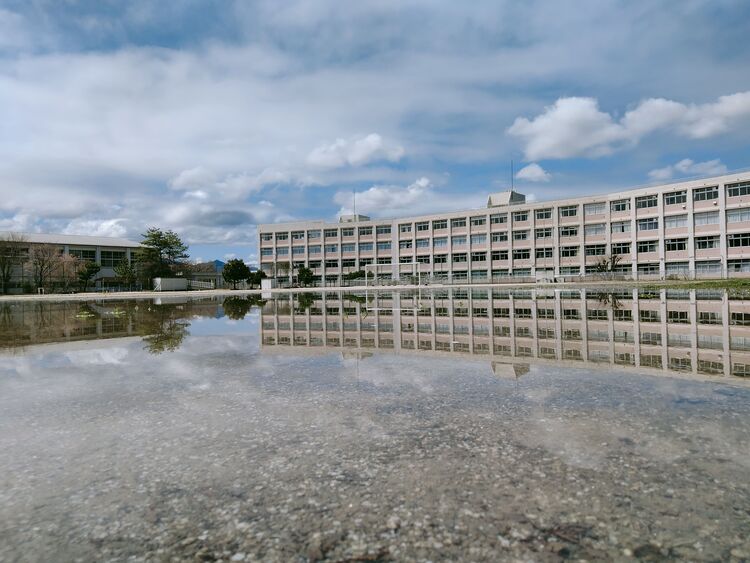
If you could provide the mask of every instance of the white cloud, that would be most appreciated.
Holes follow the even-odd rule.
[[[80,235],[111,237],[122,237],[126,236],[127,230],[123,224],[124,220],[120,219],[96,220],[96,219],[87,220],[75,219],[68,224],[63,230],[63,234]]]
[[[728,131],[732,126],[739,127],[738,120],[750,117],[750,91],[717,98],[716,102],[704,104],[685,104],[665,99],[648,99],[641,102],[617,121],[609,114],[600,110],[596,99],[576,97],[558,99],[552,106],[546,107],[544,112],[530,120],[523,117],[517,117],[507,132],[523,141],[525,157],[530,160],[549,159],[561,159],[575,157],[597,157],[610,154],[619,149],[639,143],[644,136],[660,130],[672,130],[679,134],[692,139],[701,139]]]
[[[404,148],[386,143],[380,135],[375,132],[363,137],[354,137],[347,140],[340,138],[331,144],[325,144],[317,147],[307,156],[307,162],[312,165],[324,168],[338,168],[346,166],[360,166],[376,161],[383,161],[398,162],[404,155]]]
[[[695,162],[690,159],[684,159],[674,164],[662,168],[651,170],[648,174],[651,179],[656,180],[667,180],[677,176],[708,176],[724,174],[727,172],[727,167],[718,159],[701,162]]]
[[[545,170],[537,163],[531,163],[520,170],[516,173],[515,178],[532,182],[548,182],[551,178],[551,174]]]

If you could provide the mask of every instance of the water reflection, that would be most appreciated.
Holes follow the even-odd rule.
[[[520,363],[548,363],[604,369],[612,365],[642,371],[745,378],[750,374],[750,302],[721,290],[639,290],[635,289],[595,290],[518,290],[475,288],[445,289],[363,293],[331,292],[280,296],[265,303],[261,311],[262,343],[266,350],[290,348],[355,350],[366,353],[376,350],[398,353],[486,356],[497,374],[518,376],[523,370]]]

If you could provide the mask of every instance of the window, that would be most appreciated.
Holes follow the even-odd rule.
[[[454,218],[452,219],[451,220],[451,227],[454,228],[459,228],[466,227],[466,218]]]
[[[566,267],[560,267],[560,274],[563,275],[579,275],[580,273],[580,267],[576,266],[570,266]]]
[[[727,235],[727,241],[728,247],[746,247],[750,246],[750,233],[742,233],[738,234],[731,234]]]
[[[573,217],[577,216],[577,211],[578,207],[574,205],[575,206],[568,206],[560,207],[559,210],[560,217]]]
[[[472,252],[471,255],[471,261],[474,262],[483,262],[487,260],[487,253],[485,252]]]
[[[564,246],[560,248],[560,257],[574,257],[578,256],[579,252],[579,246]]]
[[[530,250],[528,249],[516,249],[518,250],[513,250],[513,259],[516,260],[526,260],[530,259]]]
[[[528,211],[516,211],[518,212],[513,212],[513,221],[516,222],[523,222],[528,221]]]
[[[320,254],[321,250],[321,246],[319,245],[313,245],[308,247],[308,254]]]
[[[685,204],[687,200],[687,190],[682,190],[678,191],[664,194],[664,205],[672,205]]]
[[[608,315],[607,310],[603,309],[592,309],[587,311],[587,320],[608,320]]]
[[[402,233],[407,233],[412,232],[412,224],[400,224],[399,227],[399,232]]]
[[[637,244],[637,252],[641,253],[658,252],[658,241],[639,241]]]
[[[553,319],[555,318],[555,314],[554,309],[544,308],[538,308],[537,311],[537,317],[540,319]]]
[[[665,265],[665,274],[669,276],[670,275],[684,275],[689,273],[689,262],[667,262]]]
[[[529,231],[527,230],[516,230],[518,231],[513,231],[513,240],[519,241],[522,240],[527,240],[528,238]]]
[[[744,182],[739,182],[725,185],[727,193],[727,197],[736,197],[750,195],[750,181],[742,181]]]
[[[325,260],[325,267],[328,268],[337,268],[339,264],[339,261],[334,259],[327,259],[329,260]]]
[[[367,266],[373,264],[373,258],[360,258],[359,263],[361,267]],[[311,261],[311,268],[313,263]]]
[[[448,246],[448,238],[446,237],[438,237],[433,240],[433,247],[436,248],[443,248]]]
[[[658,199],[656,195],[650,195],[646,196],[636,197],[636,209],[650,208],[658,206]]]
[[[429,222],[424,221],[426,222],[419,222],[415,224],[416,231],[419,232],[424,232],[429,230]]]
[[[587,245],[585,248],[585,252],[586,256],[602,256],[606,254],[606,244],[600,244],[598,245]]]
[[[377,250],[380,251],[391,250],[391,242],[389,241],[386,241],[382,242],[378,242],[377,245]]]
[[[412,261],[412,257],[408,256],[403,256],[399,258],[399,263],[402,264],[410,264]]]
[[[502,224],[507,223],[507,214],[493,214],[491,215],[490,216],[490,223],[493,224]]]
[[[623,255],[631,253],[630,247],[630,243],[612,243],[611,248],[611,253],[614,255]]]
[[[82,261],[87,261],[96,262],[96,250],[70,249],[68,254]]]
[[[423,239],[417,239],[416,242],[416,248],[429,248],[430,246],[430,240],[426,238],[421,238]]]
[[[435,255],[433,261],[434,264],[446,264],[447,262],[447,254],[442,254],[440,255]]]
[[[659,264],[653,263],[647,263],[645,264],[637,264],[637,270],[638,274],[659,274]]]
[[[430,258],[429,254],[424,256],[417,256],[416,258],[416,262],[418,263],[425,264],[429,264],[430,262]]]
[[[549,228],[541,228],[535,229],[535,237],[536,239],[540,239],[551,238],[552,236],[552,228],[548,227]]]
[[[399,248],[402,249],[409,249],[413,247],[413,244],[411,240],[405,240],[399,242]]]
[[[470,224],[473,226],[481,226],[486,224],[486,217],[484,216],[475,216],[470,218]]]
[[[696,273],[701,274],[721,274],[722,270],[721,262],[717,260],[713,261],[699,261],[695,262],[695,267]]]
[[[631,221],[622,221],[620,222],[615,222],[611,223],[611,233],[626,233],[631,232]]]
[[[687,238],[683,238],[679,239],[665,239],[665,250],[670,252],[679,251],[683,251],[687,249]]]
[[[501,232],[497,233],[492,233],[491,238],[492,243],[496,242],[504,242],[508,241],[508,233],[506,232]]]
[[[695,248],[698,250],[703,250],[716,248],[720,248],[720,236],[716,235],[712,236],[695,237]]]
[[[551,219],[552,215],[552,210],[551,208],[548,208],[544,209],[539,209],[535,211],[535,214],[536,220],[546,220]]]
[[[471,245],[486,244],[487,242],[487,235],[483,234],[473,234],[475,235],[471,235]]]
[[[690,324],[689,315],[687,311],[673,311],[671,310],[667,312],[667,322],[671,323],[684,324]]]
[[[377,264],[380,265],[390,265],[392,262],[390,257],[380,257],[378,258],[377,259]]]
[[[719,224],[720,217],[718,211],[712,211],[714,212],[696,213],[694,216],[695,226],[706,225]]]
[[[342,228],[341,231],[341,236],[344,237],[353,237],[354,235],[354,228]]]
[[[329,244],[325,245],[325,252],[328,253],[337,253],[338,251],[338,245],[334,244]]]
[[[606,203],[593,203],[591,204],[584,204],[584,215],[586,216],[591,215],[595,215],[604,214],[606,209]]]
[[[261,236],[261,240],[265,242],[267,242],[273,240],[273,234],[271,233],[262,233]]]
[[[300,255],[304,254],[305,250],[305,247],[301,246],[293,246],[292,249],[292,255]]]
[[[702,311],[698,313],[698,323],[701,324],[718,325],[722,324],[722,320],[721,313],[717,312],[710,312]]]
[[[371,243],[359,243],[359,251],[362,252],[371,252],[373,249],[373,244]]]
[[[372,234],[372,227],[367,226],[369,227],[359,227],[358,229],[358,233],[360,237],[363,236],[371,236]]]
[[[537,248],[536,251],[536,258],[538,259],[551,258],[553,257],[553,248]]]
[[[640,231],[657,230],[659,226],[658,218],[654,217],[654,218],[639,219],[637,223],[637,230]]]
[[[338,235],[338,230],[336,229],[325,229],[324,232],[324,237],[327,238],[336,238]]]
[[[354,259],[342,259],[341,264],[342,267],[347,268],[351,268],[356,266],[356,260]]]
[[[726,213],[727,223],[733,223],[746,221],[750,221],[750,208],[745,208],[741,209],[737,209],[729,210]]]
[[[464,235],[460,235],[462,236],[455,236],[451,237],[451,242],[453,246],[457,246],[466,245],[467,241],[467,237]]]
[[[580,311],[577,309],[563,309],[563,319],[568,320],[580,320],[581,316],[580,315]]]
[[[271,248],[264,248],[262,249],[261,250],[261,256],[272,256],[273,254],[273,249]]]
[[[106,268],[115,266],[126,259],[126,251],[112,251],[102,250],[100,253],[101,266]]]
[[[494,260],[508,260],[508,252],[507,250],[504,250],[500,251],[492,251],[491,256],[493,261]]]
[[[619,309],[613,311],[613,316],[614,320],[619,321],[632,321],[632,310],[626,309]]]
[[[440,220],[434,220],[432,224],[433,230],[447,229],[448,223],[447,224],[447,219],[444,219]]]
[[[390,234],[391,232],[391,226],[389,225],[381,225],[376,227],[376,233],[377,235],[386,234]]]
[[[518,319],[532,319],[532,310],[529,308],[514,308],[514,317]]]
[[[559,227],[559,237],[573,237],[578,236],[578,226],[565,226],[563,227]]]
[[[289,236],[289,234],[287,233],[276,233],[276,240],[279,241],[284,241],[288,240]]]
[[[590,236],[605,235],[606,231],[606,227],[604,223],[598,223],[600,224],[584,225],[584,232],[587,237]]]
[[[351,252],[349,253],[355,252],[355,244],[353,243],[349,243],[345,244],[341,244],[341,251],[342,253]]]
[[[675,216],[669,216],[664,218],[664,223],[665,229],[682,228],[687,226],[687,215],[679,215]]]
[[[289,248],[287,247],[278,247],[276,251],[277,252],[277,256],[287,256],[289,253]]]
[[[710,187],[697,188],[693,189],[693,201],[704,201],[709,200],[718,199],[718,186],[714,186]]]
[[[454,263],[458,263],[467,262],[467,254],[465,253],[456,253],[452,254],[452,262]]]
[[[623,199],[621,200],[612,201],[610,205],[611,212],[620,212],[629,211],[631,207],[630,206],[630,199]]]

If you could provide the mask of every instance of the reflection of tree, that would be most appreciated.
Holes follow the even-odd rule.
[[[236,320],[242,320],[247,315],[253,303],[248,299],[239,297],[229,297],[224,300],[223,304],[224,312],[229,319]]]
[[[153,354],[160,354],[167,351],[176,351],[181,345],[185,337],[189,335],[188,328],[191,324],[185,319],[180,317],[181,311],[174,305],[151,305],[143,317],[139,332],[144,335],[143,339],[146,350]]]
[[[318,294],[310,293],[303,293],[297,295],[297,300],[298,308],[301,312],[310,309],[314,303]]]
[[[614,292],[598,292],[593,295],[598,300],[600,304],[605,305],[611,305],[612,310],[619,310],[621,306],[620,300]]]

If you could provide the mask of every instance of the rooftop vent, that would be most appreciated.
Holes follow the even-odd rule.
[[[346,215],[341,215],[339,219],[339,223],[349,223],[361,221],[369,221],[370,217],[365,215],[357,214],[350,214]]]
[[[494,193],[489,195],[488,200],[487,207],[496,207],[514,205],[526,203],[526,196],[517,192],[510,190],[507,191]]]

